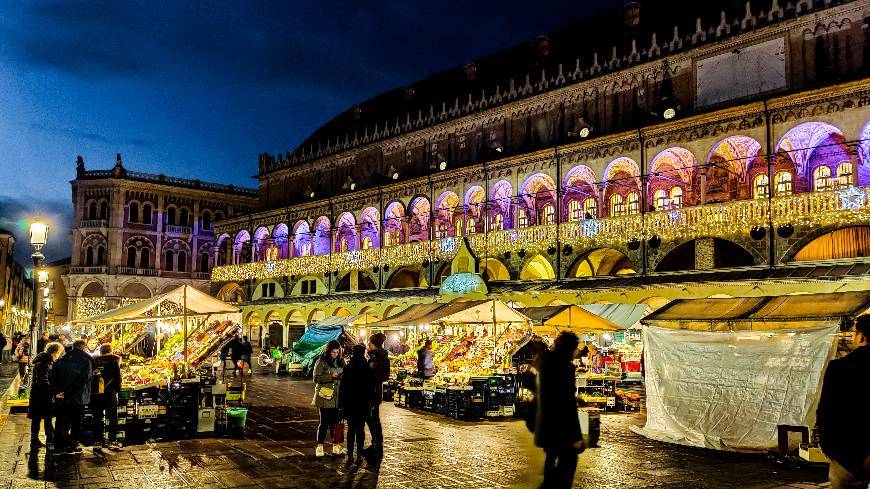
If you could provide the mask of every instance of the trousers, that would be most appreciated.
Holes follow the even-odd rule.
[[[544,470],[544,480],[541,489],[570,489],[573,485],[574,474],[576,470],[578,454],[576,449],[569,446],[562,448],[557,448],[545,449],[546,456]]]
[[[372,448],[378,451],[383,451],[383,435],[382,426],[379,414],[379,402],[371,406],[369,414],[366,420],[372,440]]]
[[[102,394],[92,395],[91,407],[94,415],[96,427],[95,434],[95,440],[102,442],[104,438],[104,433],[107,431],[109,442],[115,442],[117,437],[118,415],[118,393],[113,391],[109,391]]]
[[[357,446],[358,455],[361,455],[364,447],[366,420],[361,417],[356,417],[354,418],[348,417],[347,452],[350,457],[353,454],[354,446]]]
[[[319,408],[320,420],[317,431],[317,444],[323,444],[326,439],[327,434],[331,434],[331,429],[337,423],[338,409],[336,408]]]
[[[45,416],[34,416],[31,420],[31,440],[37,442],[41,424],[44,424],[44,427],[46,442],[52,443],[54,439],[54,429],[52,425],[52,420],[50,414]]]
[[[79,404],[69,404],[63,403],[56,405],[55,448],[59,450],[75,448],[80,442],[83,411],[83,405]]]

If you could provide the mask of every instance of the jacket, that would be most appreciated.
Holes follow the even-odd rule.
[[[870,425],[865,417],[858,414],[870,404],[870,391],[866,384],[867,375],[870,370],[870,344],[858,348],[843,358],[833,360],[829,363],[825,373],[816,415],[820,444],[824,453],[844,467],[858,478],[862,477],[862,463],[870,454]]]
[[[241,359],[243,354],[242,350],[243,350],[241,340],[234,339],[229,343],[229,347],[231,351],[231,358],[234,363],[237,363]]]
[[[576,391],[575,368],[573,363],[557,356],[551,352],[547,352],[542,359],[537,381],[536,397],[537,403],[534,438],[536,445],[545,449],[563,449],[571,446],[582,438],[580,429],[576,398]]]
[[[431,351],[425,347],[418,350],[417,368],[418,374],[427,377],[434,375],[434,362]]]
[[[389,379],[390,375],[390,366],[388,352],[382,348],[378,348],[369,352],[369,359],[368,364],[373,373],[374,384],[372,390],[372,400],[375,405],[379,404],[383,397],[383,383]]]
[[[252,344],[248,341],[243,341],[240,343],[240,347],[241,355],[245,357],[249,357],[253,354],[253,349]]]
[[[22,340],[17,346],[15,352],[15,357],[18,362],[29,362],[30,350],[30,344],[25,344]]]
[[[344,371],[341,366],[333,367],[321,359],[318,359],[313,370],[313,380],[315,384],[315,388],[313,404],[319,408],[325,408],[334,409],[339,407],[339,399],[341,379],[333,379],[331,375],[335,373],[340,374]],[[331,399],[327,400],[320,396],[320,390],[324,387],[328,387],[333,389],[333,395]]]
[[[51,415],[52,396],[51,377],[54,361],[52,357],[46,353],[43,352],[38,354],[33,358],[32,365],[33,369],[29,403],[28,410],[28,418],[39,418]]]
[[[340,391],[339,402],[345,418],[349,420],[360,421],[365,419],[373,402],[372,392],[375,388],[375,373],[367,363],[358,364],[351,364],[344,368],[340,385]]]
[[[36,354],[44,352],[46,346],[48,341],[41,337],[37,340],[37,345]]]
[[[79,349],[74,348],[60,359],[52,370],[51,379],[52,390],[54,394],[63,393],[63,398],[56,398],[56,404],[77,404],[82,405],[90,403],[91,389],[91,379],[93,368],[93,360],[90,355]]]
[[[104,392],[108,394],[116,393],[120,391],[122,381],[120,367],[121,358],[117,355],[113,354],[108,354],[99,356],[94,359],[94,368],[100,370],[100,376],[95,378],[98,383],[99,378],[103,378]],[[96,394],[92,386],[92,394]]]

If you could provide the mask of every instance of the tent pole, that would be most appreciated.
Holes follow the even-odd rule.
[[[187,336],[188,330],[187,319],[187,285],[183,285],[183,309],[182,313],[183,323],[183,333],[184,337],[183,344],[184,353],[183,357],[184,365],[184,372],[186,376],[188,369],[188,340]]]

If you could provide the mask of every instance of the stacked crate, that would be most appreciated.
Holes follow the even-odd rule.
[[[468,419],[471,411],[471,395],[472,387],[468,386],[450,386],[446,388],[445,397],[445,414],[454,419]]]
[[[178,381],[170,383],[168,391],[168,428],[172,438],[179,439],[196,438],[199,418],[200,396],[201,385],[196,378],[192,382]]]

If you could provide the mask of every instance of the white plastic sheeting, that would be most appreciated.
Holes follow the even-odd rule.
[[[767,449],[776,446],[778,424],[812,426],[822,373],[833,350],[837,325],[833,322],[819,327],[776,331],[702,332],[644,327],[644,355],[646,374],[647,426],[635,430],[652,439],[694,446],[724,450]]]

